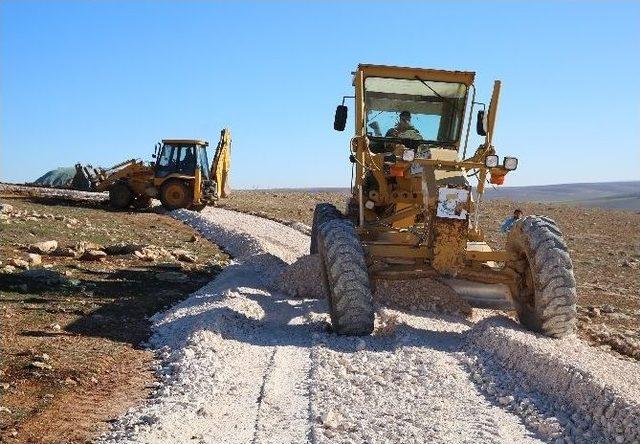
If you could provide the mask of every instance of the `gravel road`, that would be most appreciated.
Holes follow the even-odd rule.
[[[215,280],[178,305],[152,318],[155,332],[148,345],[158,351],[160,380],[151,400],[123,415],[98,442],[139,443],[389,443],[638,442],[640,435],[640,364],[618,360],[571,337],[557,342],[525,332],[515,323],[488,311],[475,311],[472,317],[403,312],[380,306],[376,334],[366,338],[339,337],[327,331],[326,301],[289,296],[279,289],[280,274],[309,251],[309,237],[297,230],[263,218],[217,208],[207,208],[200,214],[182,210],[173,213],[230,253],[235,259]],[[317,279],[317,270],[310,269],[306,279]]]

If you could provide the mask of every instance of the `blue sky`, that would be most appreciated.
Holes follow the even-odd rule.
[[[275,187],[347,186],[349,182],[348,131],[337,133],[332,130],[333,112],[341,96],[352,92],[350,73],[360,62],[477,71],[478,98],[488,100],[494,78],[504,81],[495,141],[499,154],[520,157],[519,170],[507,178],[507,185],[520,185],[640,179],[640,2],[531,3],[515,2],[407,2],[246,3],[182,2],[23,2],[3,0],[0,4],[0,105],[1,117],[0,180],[16,182],[34,179],[49,169],[81,162],[107,166],[132,157],[150,159],[154,143],[164,137],[204,138],[216,142],[221,127],[228,126],[233,132],[232,185],[238,188]]]

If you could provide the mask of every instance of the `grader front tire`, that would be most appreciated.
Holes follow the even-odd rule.
[[[340,212],[334,205],[326,203],[322,203],[315,206],[311,231],[310,254],[318,254],[318,238],[320,227],[325,223],[331,220],[343,218]]]
[[[560,230],[552,219],[542,216],[527,216],[515,224],[507,237],[507,250],[514,254],[517,259],[507,262],[507,266],[519,277],[514,303],[521,324],[530,329],[550,337],[560,338],[574,333],[576,328],[576,284],[569,252]]]
[[[359,336],[371,334],[374,328],[374,322],[375,314],[371,287],[364,252],[353,224],[343,219],[334,219],[323,224],[319,230],[318,244],[321,261],[323,283],[329,295],[329,301],[330,315],[333,329],[337,334]]]

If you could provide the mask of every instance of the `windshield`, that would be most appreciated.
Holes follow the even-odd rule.
[[[204,180],[210,180],[210,165],[208,160],[207,151],[205,146],[197,146],[198,154],[198,165],[201,171],[203,181]]]
[[[467,88],[464,84],[458,83],[372,77],[367,77],[365,81],[365,93],[366,127],[369,136],[402,138],[431,141],[446,144],[457,144],[463,120]]]

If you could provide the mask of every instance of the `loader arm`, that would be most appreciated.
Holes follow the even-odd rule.
[[[229,182],[230,159],[231,141],[231,134],[229,129],[225,128],[221,132],[220,138],[211,167],[211,178],[217,185],[218,197],[225,198],[229,196],[231,192]]]

